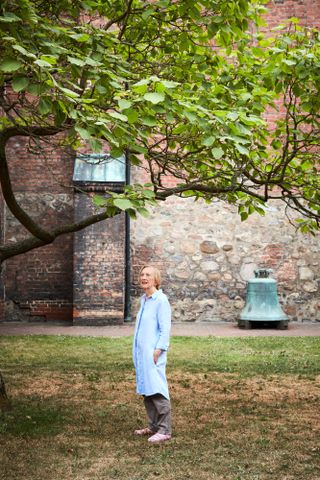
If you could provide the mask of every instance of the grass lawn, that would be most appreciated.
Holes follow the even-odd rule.
[[[172,480],[219,480],[320,480],[320,337],[262,337],[228,338],[173,337],[169,355],[168,374],[172,400],[174,435],[172,441],[161,445],[149,446],[145,438],[137,438],[132,435],[134,429],[146,424],[142,399],[135,394],[135,378],[131,360],[131,338],[115,339],[51,336],[0,337],[0,369],[4,376],[12,403],[11,410],[0,413],[0,480],[149,480],[161,478]]]

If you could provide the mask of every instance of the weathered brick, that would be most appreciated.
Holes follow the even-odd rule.
[[[125,215],[122,214],[107,220],[76,233],[74,237],[74,250],[75,254],[74,263],[73,322],[77,325],[85,324],[98,325],[123,322],[124,308],[124,267],[125,229]],[[93,213],[93,204],[90,195],[75,194],[75,216],[84,215],[89,215]]]

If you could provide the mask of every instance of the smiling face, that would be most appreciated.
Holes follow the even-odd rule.
[[[139,279],[140,287],[147,293],[151,294],[155,292],[157,288],[156,285],[155,273],[153,268],[148,266],[141,270]]]

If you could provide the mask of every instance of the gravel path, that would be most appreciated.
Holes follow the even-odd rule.
[[[215,323],[191,323],[174,323],[172,326],[172,336],[218,336],[222,337],[273,336],[320,336],[320,323],[289,323],[288,330],[278,330],[275,328],[263,328],[259,327],[248,330],[239,329],[236,323]],[[134,323],[125,324],[117,326],[102,326],[98,327],[94,326],[76,326],[58,323],[0,323],[0,336],[9,335],[59,335],[104,337],[120,337],[133,335],[134,327]]]

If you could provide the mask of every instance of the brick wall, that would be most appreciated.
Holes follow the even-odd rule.
[[[26,254],[9,259],[5,263],[4,281],[5,285],[5,320],[42,319],[70,319],[72,312],[73,293],[72,289],[73,267],[73,242],[72,235],[67,235],[62,238],[58,238],[53,244],[31,251]],[[9,167],[11,173],[13,188],[18,201],[35,220],[45,227],[51,227],[60,223],[73,222],[73,189],[71,181],[72,177],[74,153],[61,148],[57,144],[52,147],[44,145],[40,155],[29,153],[26,139],[16,136],[10,143],[7,150]],[[6,210],[4,239],[6,242],[26,238],[28,233],[13,217],[10,212]]]
[[[74,325],[100,325],[122,323],[124,314],[124,280],[125,266],[124,262],[125,236],[125,215],[121,214],[115,217],[90,226],[74,235],[74,298],[73,319]],[[76,218],[85,215],[90,215],[94,213],[93,203],[91,198],[92,194],[88,195],[78,193],[75,197],[75,212]]]
[[[320,26],[320,4],[319,0],[275,0],[268,3],[267,7],[269,11],[265,16],[270,28],[272,28],[278,25],[285,20],[292,17],[299,18],[302,25],[318,27]]]

